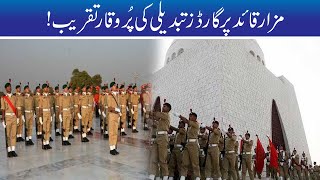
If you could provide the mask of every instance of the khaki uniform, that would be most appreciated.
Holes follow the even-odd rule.
[[[243,140],[243,144],[242,163],[242,179],[244,180],[246,176],[246,172],[248,171],[250,179],[251,180],[255,179],[254,178],[252,168],[252,163],[251,165],[252,159],[252,155],[251,153],[253,144],[253,140]]]
[[[126,127],[126,122],[127,114],[126,116],[127,106],[127,96],[125,92],[124,94],[120,94],[119,96],[119,100],[121,113],[121,131],[124,132],[124,128]]]
[[[60,110],[63,119],[62,126],[63,124],[62,131],[63,136],[67,142],[69,134],[70,128],[70,122],[72,118],[71,112],[72,102],[72,97],[68,94],[70,93],[64,93],[60,98],[60,104],[59,102]]]
[[[285,179],[288,179],[289,178],[288,169],[289,168],[288,165],[288,160],[289,156],[288,156],[287,152],[282,150],[278,154],[279,170],[279,176]]]
[[[225,149],[226,153],[224,158],[223,159],[223,179],[227,179],[228,175],[228,171],[232,172],[231,173],[231,177],[234,179],[236,179],[235,164],[235,145],[234,145],[236,140],[236,136],[234,135],[230,136],[232,137],[226,137],[225,142]]]
[[[200,132],[198,137],[199,147],[200,147],[199,150],[199,158],[200,174],[201,177],[199,178],[203,179],[205,176],[205,163],[207,148],[207,144],[209,136],[207,132],[203,133]]]
[[[320,166],[316,166],[318,165],[314,166],[313,171],[313,179],[315,180],[319,180],[320,178]]]
[[[180,175],[181,163],[181,154],[183,147],[184,142],[185,144],[186,136],[186,132],[185,128],[179,128],[179,130],[176,135],[175,138],[174,143],[174,147],[173,147],[169,161],[169,175],[170,177],[174,177],[174,173],[176,169],[179,173]]]
[[[218,146],[221,133],[220,129],[213,129],[213,130],[210,135],[208,145],[208,150],[205,168],[205,177],[208,178],[217,178],[221,177],[220,166],[219,161],[220,151]]]
[[[118,133],[119,119],[119,114],[114,111],[115,108],[119,108],[118,95],[119,94],[110,93],[109,92],[107,101],[108,111],[108,123],[109,139],[109,143],[110,147],[112,146],[116,146],[117,144]]]
[[[308,170],[308,162],[307,157],[303,157],[302,155],[301,160],[301,167],[302,179],[308,180],[309,179]]]
[[[42,110],[42,116],[43,126],[42,124],[44,135],[44,143],[49,144],[49,140],[51,133],[51,122],[52,114],[51,110],[52,104],[52,100],[50,96],[50,95],[43,94],[39,99],[39,107],[41,112]]]
[[[75,103],[74,95],[72,93],[68,93],[70,97],[71,101],[70,112],[71,110],[71,115],[69,129],[69,135],[72,135],[73,131],[74,121],[75,115],[76,117],[75,110],[76,108],[74,107]]]
[[[89,114],[90,112],[88,111],[92,111],[91,107],[87,106],[89,105],[89,99],[88,99],[89,97],[85,94],[81,94],[79,98],[79,108],[81,108],[81,114],[82,118],[81,123],[82,132],[81,130],[82,136],[82,138],[86,137],[87,130],[89,118]]]
[[[104,93],[103,93],[99,95],[99,108],[101,112],[100,119],[100,127],[103,132],[103,122],[105,117],[103,116],[102,111],[103,113],[106,105],[105,101],[106,97],[105,98],[106,94]]]
[[[39,103],[41,94],[40,93],[36,93],[33,97],[34,97],[35,110],[36,116],[36,123],[37,135],[41,135],[42,133],[42,126],[39,121],[40,114],[39,107]]]
[[[167,156],[168,154],[167,150],[168,142],[168,138],[167,131],[169,130],[170,124],[170,117],[168,113],[160,112],[155,112],[154,115],[156,119],[160,119],[158,121],[156,135],[157,133],[156,138],[151,150],[151,160],[152,162],[150,170],[150,174],[155,175],[156,175],[159,170],[159,165],[160,167],[160,171],[164,177],[169,175],[167,160]]]
[[[144,113],[143,118],[144,116],[144,127],[147,127],[147,120],[149,117],[151,109],[151,98],[149,92],[147,93],[143,93],[142,97],[143,99],[143,103]]]
[[[199,123],[197,122],[191,121],[187,121],[189,122],[189,126],[188,130],[187,135],[188,138],[187,143],[182,153],[182,157],[181,176],[187,177],[187,172],[190,165],[190,163],[195,177],[199,177],[200,178],[199,156],[199,146],[197,142],[199,130]]]
[[[237,140],[235,143],[235,152],[236,156],[235,161],[235,170],[237,178],[237,180],[240,180],[239,169],[238,168],[239,154],[239,143]],[[229,172],[229,177],[231,177],[231,173],[229,170],[230,174]]]
[[[130,95],[130,101],[132,108],[133,112],[134,112],[131,118],[133,120],[131,120],[133,124],[132,123],[133,129],[136,129],[137,128],[138,118],[138,106],[140,97],[139,94],[134,94],[134,93]]]
[[[24,108],[24,98],[22,94],[21,93],[17,93],[15,94],[16,98],[16,102],[17,116],[18,120],[19,118],[19,123],[17,125],[17,136],[20,135],[20,136],[18,137],[22,137],[21,134],[22,136],[23,128],[23,123],[24,123],[22,119]]]
[[[299,162],[300,158],[298,154],[297,154],[293,157],[293,161],[296,161],[294,162],[296,163],[292,162],[293,166],[293,178],[291,179],[297,179],[301,180],[302,179],[301,176],[301,168]]]
[[[129,90],[127,93],[127,102],[128,106],[127,104],[129,110],[127,116],[128,114],[128,123],[129,129],[132,125],[132,119],[133,115],[131,111],[132,107],[131,101],[130,103],[132,92],[131,94]]]
[[[5,116],[5,121],[7,132],[6,136],[7,136],[8,147],[11,147],[16,145],[17,123],[17,117],[14,112],[11,108],[6,100],[2,97],[1,98],[1,110],[5,110],[5,114],[1,116]],[[10,97],[6,95],[13,105],[15,108],[17,102],[16,97],[12,95],[11,97]]]
[[[88,114],[89,112],[88,116],[89,116],[88,122],[88,126],[87,127],[89,132],[92,127],[93,123],[93,119],[94,105],[94,98],[92,94],[90,93],[87,94],[88,98],[88,104],[89,110]]]
[[[218,145],[220,153],[219,163],[220,167],[220,171],[222,175],[224,174],[222,174],[224,170],[223,168],[223,164],[224,154],[223,156],[222,152],[224,149],[224,139],[222,135],[221,135],[219,139],[219,143]]]
[[[59,118],[60,110],[59,104],[60,104],[59,102],[61,94],[57,93],[54,96],[54,101],[55,117],[55,131],[58,132],[59,132],[60,126],[60,122]]]
[[[26,133],[28,138],[27,140],[32,138],[33,123],[34,113],[34,101],[33,97],[29,94],[26,94],[24,97],[24,109],[26,124],[26,128],[27,132]]]
[[[79,128],[79,118],[77,114],[79,113],[79,105],[80,95],[78,93],[74,93],[73,97],[74,101],[74,120],[75,118],[74,124],[74,128],[73,126],[74,130],[75,130]]]

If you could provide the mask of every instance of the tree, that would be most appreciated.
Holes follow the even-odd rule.
[[[98,75],[94,75],[92,78],[92,82],[94,86],[100,86],[102,82],[102,76],[101,78],[100,74],[96,74]]]
[[[102,82],[102,78],[100,74],[95,75],[92,77],[86,72],[88,71],[79,71],[79,69],[74,69],[72,72],[72,76],[70,82],[70,84],[74,90],[77,87],[82,87],[84,85],[89,86],[93,85],[96,86],[100,86]]]

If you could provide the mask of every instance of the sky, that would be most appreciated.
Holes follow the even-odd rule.
[[[320,75],[320,38],[314,38],[316,37],[308,38],[305,37],[301,38],[294,37],[286,38],[278,38],[275,37],[271,38],[258,38],[256,39],[261,48],[264,53],[264,57],[266,66],[274,75],[279,76],[284,75],[294,86],[306,135],[312,160],[320,164],[320,133],[319,122],[320,116],[318,113],[320,109],[320,105],[318,104],[320,101],[320,83],[319,79]],[[161,58],[162,60],[156,64],[156,69],[159,69],[164,66],[166,52],[174,39],[166,39],[161,42],[160,50]]]
[[[24,85],[28,82],[35,88],[36,84],[48,82],[55,85],[63,84],[70,80],[73,69],[78,68],[80,71],[85,70],[92,76],[99,73],[103,78],[103,82],[111,82],[114,76],[119,83],[125,82],[127,83],[134,82],[134,74],[137,74],[137,82],[141,82],[145,83],[147,74],[151,74],[151,68],[156,61],[154,58],[157,53],[158,46],[160,42],[159,40],[110,40],[106,39],[100,40],[88,40],[84,39],[72,40],[47,40],[43,39],[33,40],[0,40],[0,84],[4,84],[11,77],[14,86],[20,82]],[[0,86],[0,91],[4,90],[4,86]]]

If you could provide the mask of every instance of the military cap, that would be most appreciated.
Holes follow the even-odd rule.
[[[128,88],[132,88],[132,84],[133,83],[129,84]]]
[[[42,85],[42,89],[49,87],[48,86],[46,83]]]
[[[230,124],[228,130],[229,131],[233,131],[234,130],[231,126]]]
[[[24,85],[24,90],[30,87],[28,86],[30,85],[26,85],[25,87]]]
[[[250,133],[248,131],[244,134],[247,135],[250,137]]]
[[[37,89],[35,90],[40,89],[40,83],[36,88]]]
[[[21,87],[21,83],[18,85],[16,85],[16,89],[20,88]]]
[[[59,83],[55,88],[55,90],[59,90]]]
[[[62,88],[64,89],[68,87],[67,84],[64,84]]]
[[[8,87],[11,86],[11,83],[6,83],[5,86],[6,89]]]
[[[192,111],[192,109],[190,109],[189,117],[191,115],[192,115],[196,117],[197,119],[197,114]]]
[[[126,86],[123,84],[121,84],[120,89],[124,88]]]
[[[137,87],[135,83],[132,88],[133,88],[133,89]]]

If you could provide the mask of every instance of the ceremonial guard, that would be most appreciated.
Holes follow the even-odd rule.
[[[138,105],[140,100],[140,96],[137,91],[138,90],[136,85],[134,85],[133,88],[133,94],[130,95],[130,102],[132,107],[131,112],[132,116],[131,119],[132,117],[131,123],[132,121],[132,132],[134,133],[138,133],[137,127],[138,121]]]
[[[298,153],[297,155],[297,152],[295,148],[294,148],[291,159],[292,160],[293,170],[293,178],[291,179],[297,179],[301,180],[301,171],[300,158]]]
[[[308,160],[306,156],[305,157],[305,152],[302,153],[301,162],[301,167],[302,179],[308,180],[309,179],[308,170]]]
[[[71,111],[72,103],[72,99],[69,93],[67,84],[63,85],[63,94],[60,98],[59,104],[60,110],[59,118],[61,123],[62,123],[62,133],[63,137],[62,140],[62,144],[63,146],[67,145],[71,145],[72,144],[68,141],[70,128],[70,122],[72,118]]]
[[[242,180],[245,180],[246,174],[247,170],[248,171],[250,179],[251,180],[255,179],[254,178],[252,169],[252,165],[251,161],[252,159],[252,155],[251,153],[253,144],[253,140],[250,139],[250,135],[248,131],[247,131],[245,135],[245,138],[242,139],[243,144],[242,161]]]
[[[77,87],[74,92],[73,98],[74,102],[74,126],[73,128],[75,133],[80,133],[79,126],[79,119],[80,121],[78,114],[80,114],[79,102],[80,98],[79,92],[80,88],[81,87]]]
[[[235,136],[234,129],[230,126],[229,125],[228,132],[225,132],[227,136],[224,140],[224,148],[225,154],[223,160],[223,179],[227,179],[228,175],[229,170],[230,171],[232,179],[236,179],[235,164],[235,142],[237,139],[236,134]]]
[[[132,119],[133,115],[131,110],[132,108],[131,100],[131,96],[133,93],[132,85],[131,83],[128,87],[127,92],[127,98],[128,106],[127,104],[129,111],[127,113],[128,124],[128,128],[132,128]]]
[[[148,85],[145,87],[145,91],[142,95],[142,101],[143,99],[142,104],[143,110],[144,126],[144,130],[149,130],[147,120],[149,117],[151,109],[151,98],[150,89]]]
[[[39,121],[43,129],[43,148],[44,150],[51,149],[53,149],[52,148],[49,143],[50,139],[51,129],[52,116],[53,112],[51,112],[52,102],[51,103],[51,98],[49,94],[49,87],[47,84],[43,84],[42,86],[43,92],[42,96],[40,96],[39,101],[39,110],[40,114]]]
[[[10,82],[5,84],[5,95],[1,97],[1,101],[2,119],[2,124],[5,130],[5,139],[7,151],[7,156],[10,157],[16,157],[18,156],[15,151],[16,141],[16,133],[18,120],[17,115],[16,103],[17,103],[16,97],[12,95],[11,88],[11,79],[8,81]]]
[[[24,113],[26,136],[26,140],[25,144],[28,146],[30,145],[34,145],[33,141],[32,140],[33,125],[34,111],[34,100],[30,93],[29,82],[24,88]]]
[[[92,93],[92,86],[90,86],[86,89],[88,90],[87,94],[88,98],[88,102],[89,112],[88,111],[89,115],[88,113],[89,120],[88,118],[87,134],[89,135],[93,135],[94,134],[90,131],[94,129],[92,127],[93,123],[93,119],[94,105],[94,97]]]
[[[98,102],[99,106],[98,113],[100,117],[100,124],[101,134],[103,134],[103,124],[105,116],[104,117],[102,113],[104,112],[105,102],[105,95],[106,97],[105,89],[106,89],[105,85],[101,87],[101,93],[99,95],[99,104]]]
[[[82,88],[82,93],[79,98],[79,112],[81,112],[81,116],[80,114],[77,114],[78,118],[80,119],[81,133],[81,141],[84,142],[89,142],[88,138],[87,137],[88,126],[89,116],[90,111],[92,111],[92,107],[89,107],[89,100],[87,94],[87,89],[90,87],[86,87],[84,84]]]
[[[199,157],[199,149],[198,138],[199,128],[200,130],[199,124],[197,121],[197,114],[193,112],[192,113],[192,109],[189,111],[191,111],[189,115],[189,119],[186,118],[180,115],[179,116],[179,117],[184,123],[188,124],[187,139],[187,143],[182,153],[182,157],[181,174],[180,180],[185,180],[186,177],[188,172],[189,166],[191,165],[193,172],[193,174],[196,180],[200,180],[200,176]]]
[[[117,146],[118,131],[119,123],[119,119],[121,112],[119,104],[117,91],[116,84],[115,82],[111,82],[110,85],[111,91],[108,96],[107,102],[108,110],[108,124],[109,138],[110,154],[113,155],[118,155],[119,153],[116,148]]]
[[[279,174],[280,180],[285,180],[289,179],[288,168],[289,168],[288,165],[289,161],[288,163],[289,158],[288,154],[284,149],[282,145],[280,145],[279,148],[278,158],[279,166]],[[270,154],[269,155],[270,157]]]
[[[59,86],[58,84],[55,88],[54,103],[55,120],[55,136],[59,136],[61,135],[60,130],[60,122],[59,118],[60,110],[59,104],[60,104],[59,102],[61,94],[59,92]]]
[[[20,84],[16,86],[16,93],[13,95],[16,96],[16,100],[17,118],[19,119],[17,125],[17,136],[16,134],[17,140],[15,141],[19,142],[24,141],[24,138],[22,136],[23,129],[23,125],[25,121],[24,116],[24,98],[22,93],[21,92],[21,82]]]
[[[205,172],[206,180],[208,180],[212,178],[216,179],[221,180],[220,163],[219,165],[220,152],[219,147],[218,147],[221,134],[221,132],[219,128],[219,122],[214,120],[212,123],[212,127],[206,127],[210,132],[210,134],[208,142],[208,148],[207,152],[205,168]]]
[[[128,135],[125,132],[126,125],[127,111],[128,107],[127,106],[127,95],[125,89],[124,90],[125,85],[123,83],[120,87],[119,92],[119,100],[121,112],[121,123],[120,121],[121,135],[123,136]]]
[[[73,139],[74,138],[73,133],[74,119],[76,115],[75,113],[75,109],[74,107],[75,101],[73,93],[73,89],[70,85],[68,88],[69,93],[68,93],[71,99],[71,104],[70,108],[71,112],[70,124],[69,129],[69,134],[68,138],[71,139]]]
[[[238,170],[239,158],[239,142],[237,139],[235,142],[235,157],[236,155],[235,160],[235,169],[237,180],[240,180],[239,169]],[[231,173],[229,170],[229,178],[231,177]]]
[[[41,125],[39,120],[40,120],[39,104],[40,99],[41,95],[41,91],[40,84],[36,87],[36,91],[34,97],[33,95],[34,99],[34,100],[36,111],[35,110],[36,116],[36,127],[37,135],[37,139],[40,139],[42,136],[42,125]]]
[[[206,126],[201,123],[200,126],[200,131],[198,136],[199,148],[200,146],[199,153],[199,159],[200,173],[200,177],[202,180],[204,176],[205,178],[205,163],[207,148],[208,136],[209,136],[207,132],[206,131]]]

